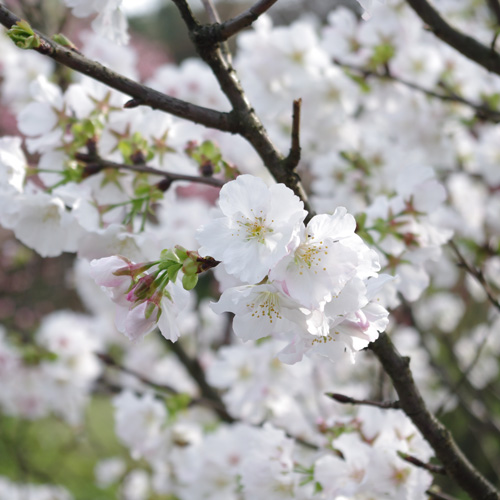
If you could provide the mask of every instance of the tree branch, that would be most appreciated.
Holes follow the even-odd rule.
[[[342,404],[353,404],[371,406],[377,407],[383,409],[400,409],[401,407],[399,401],[380,402],[376,401],[368,400],[361,400],[352,398],[341,394],[335,393],[326,393],[327,396]]]
[[[103,363],[124,373],[131,375],[144,384],[158,391],[167,393],[175,396],[180,394],[177,390],[170,386],[165,384],[161,384],[157,383],[137,372],[119,363],[107,354],[100,353],[96,353],[96,355]],[[191,399],[190,405],[200,405],[215,411],[222,419],[222,415],[226,415],[227,411],[222,403],[220,404],[212,399],[203,397]]]
[[[293,171],[297,167],[301,157],[300,134],[300,127],[301,109],[302,99],[293,100],[292,130],[291,135],[291,146],[289,154],[285,160],[284,164],[286,169]]]
[[[497,0],[487,0],[487,3],[490,9],[494,15],[496,19],[497,25],[499,25],[500,27],[500,2]]]
[[[204,184],[220,188],[225,184],[225,181],[212,177],[193,176],[189,175],[179,174],[158,169],[144,165],[131,165],[118,163],[106,160],[98,156],[81,153],[77,153],[76,159],[86,163],[96,165],[104,169],[127,170],[161,176],[172,182],[179,181],[186,181]]]
[[[254,22],[274,4],[278,1],[276,0],[258,0],[255,4],[239,15],[221,24],[219,28],[218,27],[217,41],[224,41],[235,35],[237,33],[250,26]]]
[[[454,241],[450,239],[449,245],[452,249],[457,257],[459,262],[459,265],[465,268],[465,270],[479,282],[486,294],[491,304],[500,312],[500,303],[498,299],[496,299],[487,282],[482,271],[472,266],[465,258]]]
[[[477,388],[473,387],[467,379],[463,380],[463,384],[468,391],[467,395],[460,390],[454,391],[455,383],[444,366],[458,366],[458,360],[454,353],[447,336],[438,336],[430,332],[424,331],[417,322],[412,310],[410,306],[405,299],[401,297],[403,310],[408,319],[410,324],[415,328],[419,335],[420,342],[422,346],[429,355],[429,364],[439,377],[441,382],[448,388],[448,395],[445,401],[442,402],[439,409],[435,411],[435,416],[439,418],[441,408],[444,408],[452,395],[456,397],[457,403],[460,409],[468,419],[467,424],[476,437],[476,446],[477,450],[482,457],[484,464],[488,464],[490,477],[494,477],[497,469],[497,457],[489,452],[489,447],[484,445],[497,437],[500,431],[494,421],[479,415],[473,411],[475,398],[481,398],[481,394]],[[433,340],[437,339],[441,345],[446,350],[448,357],[444,363],[443,360],[436,361],[426,339],[427,336],[432,336]]]
[[[214,36],[213,25],[202,26],[195,19],[185,0],[173,0],[188,27],[191,38],[200,56],[209,66],[216,77],[222,90],[228,98],[233,108],[229,113],[217,111],[188,103],[161,93],[116,73],[96,62],[90,60],[70,49],[59,45],[40,33],[41,47],[34,49],[64,65],[101,82],[132,97],[133,101],[132,106],[147,105],[185,119],[208,127],[242,136],[251,144],[277,182],[286,184],[302,200],[308,213],[307,222],[314,214],[299,177],[295,172],[287,171],[284,165],[285,159],[273,144],[260,120],[251,106],[242,88],[235,71],[228,59],[224,57],[220,46]],[[20,19],[0,4],[0,24],[10,28]]]
[[[177,390],[172,387],[168,385],[163,384],[159,384],[145,377],[139,373],[120,364],[116,361],[109,355],[104,353],[96,353],[97,358],[101,361],[106,365],[110,367],[114,368],[124,373],[131,375],[136,378],[141,382],[153,388],[170,394],[175,395],[179,394]]]
[[[213,3],[213,0],[201,0],[205,10],[211,23],[215,24],[216,23],[221,23],[221,20],[218,12]]]
[[[199,106],[166,95],[151,88],[136,82],[98,63],[87,58],[75,51],[58,44],[43,34],[39,33],[42,44],[39,48],[35,50],[66,66],[105,84],[110,87],[134,98],[139,103],[168,113],[208,127],[228,132],[235,133],[235,122],[230,113],[222,112]],[[0,4],[0,23],[9,29],[20,20],[4,6]]]
[[[219,44],[220,40],[217,36],[217,30],[213,30],[213,25],[205,26],[197,24],[191,29],[188,24],[190,37],[200,57],[211,69],[218,82],[221,89],[232,105],[232,114],[236,123],[235,132],[245,138],[253,147],[277,182],[285,184],[302,200],[308,213],[307,222],[314,214],[297,173],[286,169],[286,159],[272,142],[265,128],[247,98],[234,68],[228,59],[224,55]],[[173,0],[183,16],[185,0]],[[269,1],[263,1],[256,4],[262,9],[270,7]]]
[[[464,34],[451,26],[442,18],[438,11],[425,0],[407,0],[407,2],[435,35],[443,41],[461,53],[468,58],[492,72],[500,75],[500,55],[489,47],[482,44],[475,39],[469,36]]]
[[[443,465],[447,472],[473,499],[490,500],[500,500],[500,494],[474,467],[463,454],[454,441],[450,433],[428,410],[416,386],[409,368],[409,358],[402,357],[397,351],[386,333],[381,333],[379,339],[369,346],[378,358],[391,379],[398,394],[401,407],[406,414],[412,421],[435,451],[437,457]]]
[[[217,412],[222,421],[229,423],[233,423],[237,420],[231,416],[225,407],[224,403],[216,390],[211,386],[207,382],[203,368],[197,358],[191,358],[185,351],[179,342],[168,342],[168,346],[180,361],[197,384],[203,397],[214,402],[218,409]]]
[[[500,112],[482,104],[476,104],[446,89],[447,93],[445,94],[437,92],[431,89],[428,89],[408,80],[395,76],[389,71],[379,72],[363,67],[345,63],[337,59],[333,59],[334,63],[345,69],[355,71],[365,78],[371,77],[383,80],[388,80],[399,83],[407,87],[420,92],[430,97],[436,98],[446,102],[454,102],[462,104],[473,109],[479,118],[488,120],[496,123],[500,122]]]
[[[398,456],[407,462],[415,466],[425,469],[434,474],[446,475],[447,473],[443,467],[439,465],[424,462],[417,458],[411,455],[402,452],[398,452]]]
[[[455,498],[440,492],[438,492],[434,490],[427,490],[426,493],[429,497],[430,500],[458,500]]]

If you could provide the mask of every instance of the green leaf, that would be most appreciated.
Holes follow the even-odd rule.
[[[160,258],[161,264],[171,262],[179,263],[183,262],[181,260],[175,251],[171,249],[165,249],[161,251]],[[168,264],[167,266],[162,266],[162,268],[168,268]]]
[[[179,412],[185,410],[189,405],[191,401],[191,396],[185,393],[181,393],[169,397],[166,401],[166,405],[169,412],[170,416],[175,416]]]
[[[198,281],[198,274],[190,275],[185,274],[182,279],[182,283],[185,290],[189,290],[193,289],[196,285]]]
[[[183,261],[187,259],[188,258],[188,254],[186,249],[180,245],[176,245],[175,248],[175,255],[178,257],[179,261]]]
[[[41,44],[41,38],[33,30],[28,22],[24,20],[19,21],[7,31],[7,34],[11,39],[19,48],[26,49],[31,49],[38,48]]]
[[[377,67],[385,64],[389,62],[394,56],[396,52],[394,46],[389,43],[383,43],[375,47],[371,58],[370,63],[373,67]]]
[[[65,47],[76,50],[76,47],[74,43],[62,33],[58,33],[53,35],[52,38],[55,42]]]
[[[167,266],[167,274],[170,280],[174,282],[176,280],[178,273],[182,267],[182,264],[176,264],[172,263],[168,268]]]

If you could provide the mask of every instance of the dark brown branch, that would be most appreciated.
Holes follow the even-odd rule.
[[[497,25],[500,26],[500,2],[497,0],[487,0],[487,3],[491,11],[494,15],[495,16]]]
[[[493,109],[485,105],[472,102],[450,91],[450,89],[443,87],[447,92],[446,94],[435,91],[421,86],[415,83],[394,75],[389,71],[380,72],[359,66],[345,63],[337,59],[333,59],[334,63],[343,68],[354,71],[365,78],[373,77],[377,79],[396,82],[431,97],[447,102],[453,102],[462,104],[473,109],[478,117],[482,119],[491,121],[495,123],[500,122],[500,112]]]
[[[192,31],[201,25],[199,23],[192,12],[187,1],[185,0],[172,0],[174,4],[175,4],[181,15],[181,16],[189,31]]]
[[[291,135],[291,146],[289,154],[284,163],[286,169],[293,171],[298,165],[300,161],[301,156],[300,135],[300,129],[301,109],[302,99],[293,100],[292,130]]]
[[[123,76],[98,63],[87,58],[69,48],[61,46],[42,34],[38,33],[42,43],[38,49],[34,49],[43,54],[66,66],[94,79],[137,100],[142,104],[208,127],[228,132],[235,133],[235,125],[234,121],[229,113],[221,112],[199,106],[171,97]],[[0,23],[9,29],[20,20],[4,6],[0,4]]]
[[[383,409],[401,409],[399,401],[387,402],[381,402],[369,400],[361,400],[352,398],[341,394],[335,393],[326,393],[327,396],[342,404],[351,404],[372,406],[377,407]]]
[[[453,347],[446,336],[437,336],[433,333],[424,331],[417,322],[412,310],[410,306],[402,296],[400,296],[404,313],[412,326],[417,330],[422,347],[428,353],[430,365],[439,377],[441,382],[448,388],[449,394],[455,396],[459,407],[464,414],[468,417],[468,424],[471,430],[477,437],[476,444],[477,450],[490,470],[490,474],[493,478],[496,472],[495,460],[498,458],[487,451],[488,447],[482,444],[496,438],[500,433],[497,425],[493,420],[480,416],[472,410],[474,399],[479,398],[483,400],[482,394],[465,379],[462,383],[468,391],[469,395],[464,394],[463,391],[454,392],[455,383],[444,366],[458,366],[459,362],[453,351]],[[431,336],[434,340],[438,339],[440,343],[446,350],[449,357],[445,363],[441,360],[439,362],[435,360],[426,338],[427,336]],[[439,408],[444,408],[448,400],[442,402]],[[439,410],[437,410],[434,415],[439,417]]]
[[[426,493],[429,497],[430,500],[458,500],[454,497],[452,497],[446,494],[432,490],[427,490]]]
[[[147,105],[174,115],[215,129],[241,135],[251,144],[277,182],[283,183],[291,189],[303,202],[308,214],[306,221],[310,219],[314,214],[298,175],[294,172],[288,172],[283,164],[285,159],[272,142],[244,93],[235,71],[228,58],[225,58],[220,46],[213,36],[213,25],[205,26],[200,25],[193,16],[185,0],[173,0],[179,10],[189,29],[190,36],[199,54],[212,70],[217,79],[222,90],[228,98],[233,108],[230,113],[221,112],[197,106],[169,96],[124,77],[93,61],[89,60],[77,53],[56,43],[39,33],[41,46],[36,50],[77,71],[101,82],[132,97],[134,105]],[[20,19],[0,4],[0,23],[9,28]]]
[[[216,23],[221,23],[221,20],[218,12],[214,5],[212,0],[201,0],[208,17],[211,23],[215,24]]]
[[[449,431],[428,410],[417,388],[409,367],[409,358],[403,357],[398,353],[387,334],[382,333],[377,341],[371,344],[370,347],[382,364],[386,372],[391,379],[398,394],[401,408],[412,421],[435,451],[437,458],[443,465],[449,476],[455,480],[460,487],[474,499],[489,500],[500,500],[500,494],[474,467],[467,459],[454,441]]]
[[[101,353],[97,353],[96,356],[104,363],[108,366],[116,369],[122,372],[133,376],[146,385],[160,392],[165,392],[174,396],[180,394],[177,390],[170,386],[165,384],[161,384],[157,383],[137,372],[119,363],[107,354]],[[197,398],[192,398],[189,406],[198,405],[214,410],[220,416],[227,413],[223,405],[219,405],[218,402],[208,398],[201,397]]]
[[[465,268],[465,270],[479,282],[486,294],[490,302],[496,309],[500,311],[500,303],[498,299],[494,296],[489,285],[486,280],[482,271],[472,266],[465,258],[454,241],[450,239],[449,245],[452,249],[457,257],[459,262],[459,265]]]
[[[207,382],[204,371],[197,358],[191,358],[185,351],[179,342],[169,342],[168,345],[171,350],[183,365],[197,384],[204,398],[213,401],[216,406],[219,417],[225,422],[229,423],[233,423],[237,420],[231,416],[225,407],[224,403],[216,390],[211,386]]]
[[[203,5],[210,21],[214,26],[220,26],[221,22],[220,16],[212,0],[202,0]],[[221,49],[226,60],[231,64],[232,62],[232,56],[227,41],[221,41]]]
[[[96,355],[102,362],[108,366],[116,369],[122,372],[133,376],[143,383],[157,390],[169,393],[170,394],[175,395],[179,394],[177,390],[170,386],[165,384],[159,384],[145,377],[139,373],[120,364],[107,354],[103,353],[96,353]]]
[[[407,0],[407,2],[435,35],[443,41],[458,51],[471,60],[482,66],[493,73],[500,74],[500,54],[479,42],[476,39],[464,34],[451,26],[442,18],[438,11],[425,0]]]
[[[440,405],[435,411],[437,416],[441,415],[445,410],[452,397],[456,397],[460,390],[463,384],[468,381],[468,377],[471,372],[477,364],[480,358],[484,348],[487,343],[489,335],[489,332],[486,331],[478,347],[476,347],[473,359],[471,361],[466,368],[462,372],[458,380],[454,385],[450,387],[450,392],[448,398],[444,399]]]
[[[274,4],[278,1],[276,0],[258,0],[255,4],[245,11],[237,16],[221,24],[218,30],[217,41],[224,41],[235,35],[237,33],[250,26],[254,22]]]
[[[97,156],[80,153],[78,153],[75,158],[86,163],[97,165],[103,168],[108,168],[118,170],[127,170],[161,176],[172,182],[177,181],[186,181],[204,184],[221,188],[225,183],[225,181],[212,177],[193,176],[189,175],[179,174],[158,169],[144,165],[132,165],[117,163],[103,159]]]
[[[424,462],[417,458],[411,455],[402,452],[398,452],[398,456],[407,462],[413,465],[426,470],[434,474],[446,475],[447,473],[443,467],[439,465]]]
[[[277,182],[282,183],[291,189],[303,202],[308,213],[307,222],[314,214],[298,175],[294,172],[286,169],[285,165],[286,159],[272,142],[266,130],[249,101],[242,87],[236,72],[228,59],[224,56],[213,26],[197,26],[189,31],[190,37],[200,57],[211,69],[218,82],[221,89],[232,105],[231,115],[236,123],[235,128],[236,132],[247,140],[252,146]],[[174,0],[176,5],[183,4],[185,0]],[[263,6],[267,2],[257,3]]]

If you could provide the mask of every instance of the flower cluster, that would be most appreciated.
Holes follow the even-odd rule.
[[[80,423],[83,416],[82,412],[86,404],[94,383],[102,371],[95,352],[101,343],[92,335],[91,321],[89,317],[65,311],[61,311],[46,316],[35,336],[36,342],[30,347],[14,342],[0,329],[0,382],[2,386],[0,393],[0,408],[7,414],[32,420],[44,417],[51,413],[58,415],[71,424],[75,425]]]
[[[158,326],[164,337],[175,342],[180,334],[175,319],[186,306],[188,298],[186,290],[193,288],[197,281],[197,274],[214,263],[205,259],[200,259],[196,252],[189,252],[179,247],[175,252],[166,250],[159,261],[136,264],[122,256],[113,256],[95,260],[90,263],[90,273],[95,282],[108,291],[110,297],[116,305],[115,326],[131,340],[138,340]],[[174,283],[180,270],[183,274],[183,288]],[[147,271],[156,266],[155,271]]]
[[[112,300],[117,304],[115,326],[132,340],[141,338],[157,326],[167,339],[174,341],[180,336],[171,310],[178,309],[182,299],[174,282],[182,268],[184,289],[192,289],[197,283],[197,274],[221,263],[225,271],[239,282],[240,286],[227,287],[213,309],[218,313],[230,312],[234,314],[233,329],[241,340],[255,340],[269,336],[289,342],[280,354],[280,358],[290,363],[298,362],[306,352],[317,353],[333,360],[360,350],[376,339],[388,322],[388,313],[376,300],[379,289],[391,277],[376,275],[379,269],[378,256],[355,234],[356,222],[344,207],[338,208],[333,215],[319,215],[312,218],[306,226],[304,222],[306,215],[302,202],[285,185],[275,184],[269,187],[260,179],[249,175],[241,175],[221,188],[219,204],[222,215],[198,230],[199,254],[178,248],[174,251],[164,250],[159,261],[135,264],[120,255],[91,261],[91,274],[98,284],[108,289]],[[156,271],[147,273],[155,265]]]
[[[293,363],[301,359],[304,353],[311,351],[332,359],[360,350],[376,339],[387,324],[387,311],[376,303],[377,292],[387,277],[376,276],[379,267],[377,255],[355,233],[356,221],[342,206],[331,215],[319,215],[312,218],[306,226],[303,205],[290,189],[280,184],[269,187],[260,179],[245,174],[221,188],[219,204],[222,215],[200,229],[198,235],[201,255],[212,256],[220,261],[226,272],[244,284],[226,288],[214,309],[217,313],[230,312],[234,314],[233,328],[237,336],[244,340],[256,340],[270,335],[289,342],[280,354],[280,359]]]
[[[358,353],[386,329],[400,353],[411,356],[411,373],[429,409],[449,412],[460,398],[467,403],[478,422],[495,409],[494,398],[481,397],[498,387],[498,317],[480,285],[464,273],[455,253],[443,251],[451,236],[493,298],[500,293],[500,200],[498,102],[500,79],[437,40],[401,0],[358,0],[359,10],[338,7],[324,16],[311,12],[285,26],[264,15],[238,36],[234,65],[250,102],[279,150],[290,148],[290,101],[302,96],[300,132],[302,177],[317,215],[309,219],[301,202],[285,185],[273,183],[261,160],[245,140],[141,106],[127,107],[124,95],[70,71],[54,79],[52,60],[25,48],[36,47],[41,40],[25,20],[15,26],[8,37],[0,37],[1,130],[18,131],[25,137],[0,137],[0,223],[22,243],[45,258],[77,252],[74,270],[67,277],[93,316],[63,312],[48,315],[34,332],[11,326],[9,298],[0,300],[0,317],[7,327],[0,329],[0,410],[9,417],[32,420],[54,416],[81,428],[91,393],[122,389],[114,399],[115,433],[132,457],[107,457],[96,466],[97,486],[114,489],[123,500],[144,500],[158,496],[192,499],[424,499],[432,481],[430,473],[403,460],[405,453],[427,463],[433,454],[402,411],[341,406],[324,394],[338,391],[362,400],[372,394],[391,400],[387,385],[380,387],[380,367],[372,356]],[[146,77],[134,48],[107,43],[128,40],[120,0],[63,0],[76,17],[94,16],[92,27],[109,40],[82,32],[80,53],[170,96],[214,110],[230,111],[229,103],[209,68],[198,59],[159,66]],[[494,36],[488,2],[440,0],[438,7],[444,18],[489,46]],[[0,497],[70,498],[66,491],[16,484],[0,477]],[[468,384],[442,384],[458,374],[440,363],[444,355],[454,357]],[[19,258],[11,241],[0,249],[1,266]],[[270,14],[292,6],[328,3],[293,0],[276,3]],[[215,272],[193,293],[200,274],[213,266]],[[221,423],[220,404],[226,413],[238,423]],[[157,327],[172,344],[147,333]],[[405,300],[389,322],[386,308],[394,308]]]

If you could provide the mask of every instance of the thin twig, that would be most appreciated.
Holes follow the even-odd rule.
[[[201,0],[202,2],[208,17],[211,23],[219,25],[221,24],[221,19],[217,9],[212,0]],[[232,56],[227,41],[221,41],[221,48],[224,56],[230,65],[232,62]]]
[[[486,330],[482,339],[475,351],[473,359],[471,361],[464,371],[461,373],[460,377],[456,383],[451,387],[447,398],[443,400],[438,408],[436,409],[435,413],[438,417],[442,414],[450,402],[452,398],[456,396],[463,384],[468,381],[468,377],[470,373],[479,361],[482,352],[484,348],[487,343],[489,336],[489,332]]]
[[[160,392],[165,392],[173,396],[181,394],[176,389],[166,384],[160,384],[155,382],[141,374],[119,363],[107,354],[101,353],[96,353],[96,356],[104,363],[108,366],[112,367],[122,372],[133,376],[146,385]],[[199,405],[213,410],[219,414],[226,411],[225,408],[221,407],[218,403],[212,399],[203,397],[192,397],[189,406]]]
[[[119,363],[115,360],[109,355],[104,353],[96,353],[96,355],[102,362],[108,366],[115,368],[122,372],[133,376],[143,383],[157,390],[161,391],[166,392],[172,395],[177,395],[179,394],[177,390],[170,386],[165,384],[159,384],[153,381],[139,373]]]
[[[427,490],[425,494],[429,495],[430,500],[457,500],[456,498],[440,492],[438,492],[434,490]]]
[[[491,419],[483,418],[472,411],[473,406],[473,398],[479,397],[477,388],[473,387],[468,380],[464,380],[464,384],[472,396],[466,398],[462,391],[453,393],[451,388],[456,384],[451,378],[444,366],[458,366],[458,361],[449,343],[443,342],[449,337],[425,332],[418,323],[408,302],[400,295],[400,299],[404,308],[404,312],[410,323],[419,334],[419,338],[423,349],[428,353],[430,365],[439,377],[441,382],[448,388],[449,393],[455,396],[459,407],[469,419],[468,421],[472,431],[479,437],[475,446],[490,469],[490,474],[495,474],[495,463],[496,457],[487,451],[486,446],[483,446],[484,442],[500,434],[498,427]],[[437,362],[434,357],[426,339],[427,335],[431,335],[434,340],[438,339],[445,348],[450,359],[448,363]],[[435,411],[435,416],[439,418],[439,414]],[[485,430],[490,434],[485,436]],[[485,439],[482,438],[484,434]]]
[[[168,345],[170,349],[184,366],[188,372],[197,384],[203,397],[214,402],[218,415],[224,422],[233,423],[237,420],[230,415],[217,391],[211,386],[207,382],[203,368],[197,358],[193,358],[188,355],[183,348],[180,342],[169,342]]]
[[[417,458],[411,455],[402,452],[398,452],[398,456],[407,462],[413,465],[426,470],[434,474],[447,475],[446,469],[439,465],[424,462]]]
[[[494,15],[495,16],[497,25],[500,26],[500,2],[497,0],[487,0],[487,3],[491,11]]]
[[[187,1],[185,0],[171,0],[176,6],[181,16],[189,31],[192,32],[201,25],[196,19]]]
[[[471,60],[487,69],[487,70],[500,75],[500,55],[496,51],[492,51],[490,47],[484,45],[477,40],[465,34],[454,28],[443,19],[438,11],[425,0],[406,0],[421,19],[436,36]]]
[[[250,26],[254,22],[273,5],[278,1],[276,0],[258,0],[255,4],[239,15],[221,24],[217,34],[218,41],[224,41],[235,35],[237,33]]]
[[[455,102],[464,105],[473,109],[480,118],[489,120],[495,123],[500,122],[500,112],[493,109],[485,105],[474,103],[460,96],[441,85],[447,92],[446,94],[440,93],[394,75],[389,71],[381,72],[355,65],[343,62],[337,58],[332,61],[337,65],[345,69],[355,71],[365,78],[371,77],[382,80],[387,80],[399,83],[407,87],[420,92],[428,96],[447,102]]]
[[[189,175],[179,174],[158,169],[144,165],[131,165],[118,163],[103,159],[97,156],[80,153],[77,152],[76,159],[91,164],[96,164],[100,167],[118,170],[127,170],[161,176],[172,182],[177,181],[186,181],[204,184],[221,188],[225,183],[225,181],[212,177],[193,176]]]
[[[350,404],[372,406],[377,407],[383,409],[400,409],[401,407],[399,401],[383,402],[374,401],[370,400],[361,400],[352,398],[348,396],[336,393],[326,393],[327,396],[342,404]]]
[[[291,137],[291,146],[289,154],[284,163],[286,169],[295,170],[298,165],[300,161],[301,156],[300,135],[300,131],[301,109],[302,99],[293,100],[292,128]]]
[[[457,257],[460,265],[465,268],[466,271],[477,280],[482,287],[486,294],[491,304],[500,312],[500,303],[498,299],[494,296],[488,283],[487,282],[481,269],[477,269],[470,264],[468,262],[461,252],[456,243],[451,239],[448,244],[452,249]]]
[[[472,498],[480,498],[484,500],[500,500],[500,494],[494,487],[468,460],[456,444],[447,428],[429,412],[422,397],[415,384],[409,365],[409,359],[400,355],[397,351],[386,333],[381,333],[378,340],[371,344],[370,348],[375,354],[383,365],[386,372],[390,377],[398,394],[401,407],[406,414],[412,421],[435,451],[437,457],[443,465],[450,477],[454,479]]]
[[[208,17],[210,22],[215,24],[216,23],[221,23],[221,19],[217,10],[214,5],[212,0],[201,0]]]

